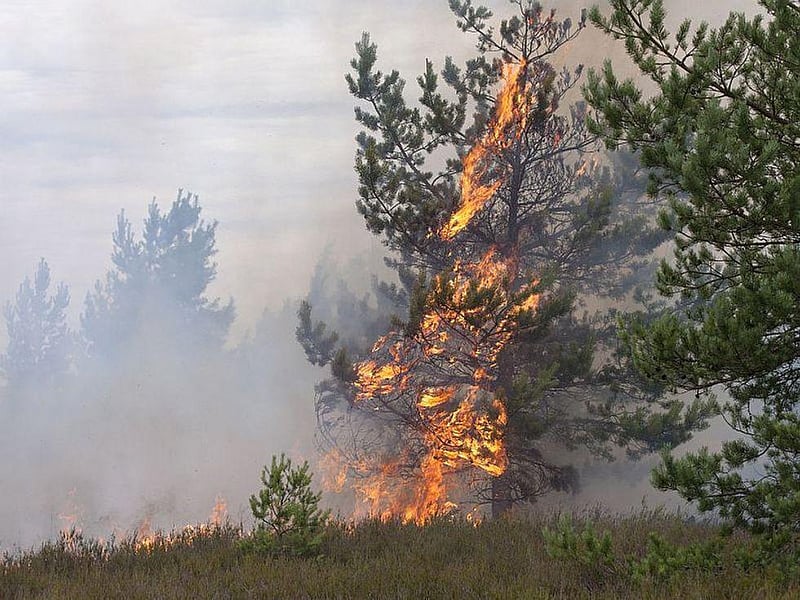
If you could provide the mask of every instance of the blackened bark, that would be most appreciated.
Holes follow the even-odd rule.
[[[496,519],[501,517],[509,511],[512,507],[512,502],[510,498],[510,489],[508,476],[505,474],[492,479],[491,494],[492,494],[491,503],[491,510],[492,518]]]

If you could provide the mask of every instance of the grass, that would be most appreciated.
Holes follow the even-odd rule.
[[[143,548],[134,539],[103,545],[77,535],[44,544],[40,549],[5,557],[0,578],[1,599],[44,598],[159,598],[330,598],[485,599],[612,598],[800,598],[800,583],[773,567],[744,572],[724,557],[751,542],[744,535],[726,539],[721,567],[708,571],[686,570],[667,578],[635,580],[565,558],[552,558],[546,550],[542,528],[558,526],[554,516],[492,520],[476,527],[462,521],[440,520],[425,527],[368,521],[353,525],[335,523],[327,529],[322,555],[316,558],[268,557],[243,553],[238,544],[242,529],[228,525]],[[708,539],[717,533],[713,525],[692,522],[658,511],[650,511],[622,518],[599,514],[574,518],[578,528],[589,517],[597,531],[610,531],[615,562],[621,564],[630,556],[645,556],[649,532],[657,532],[669,542],[680,544]]]

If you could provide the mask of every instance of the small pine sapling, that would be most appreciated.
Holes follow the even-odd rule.
[[[321,493],[314,493],[311,488],[311,476],[307,460],[299,467],[293,468],[291,460],[281,453],[280,459],[273,455],[270,467],[262,469],[261,480],[264,486],[257,495],[250,496],[250,505],[256,524],[252,537],[244,542],[244,550],[273,555],[286,554],[297,556],[312,556],[318,554],[323,537],[324,527],[330,516],[330,510],[323,511],[319,507]]]

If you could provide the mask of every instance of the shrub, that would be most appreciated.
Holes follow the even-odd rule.
[[[586,523],[583,531],[579,533],[574,526],[572,518],[568,515],[561,515],[554,529],[546,527],[542,530],[546,553],[553,559],[570,561],[582,566],[585,587],[592,589],[603,583],[608,577],[617,576],[621,574],[612,549],[612,543],[610,534],[607,530],[600,535],[596,532],[591,522]]]
[[[280,458],[273,456],[270,468],[264,467],[261,476],[263,487],[258,494],[250,496],[250,505],[256,524],[253,534],[242,542],[244,550],[271,555],[287,554],[294,556],[312,556],[318,554],[325,527],[331,511],[321,511],[318,506],[322,493],[314,493],[311,488],[312,476],[309,472],[309,466],[306,461],[299,467],[293,468],[291,460],[281,454]]]
[[[703,572],[710,572],[718,570],[721,566],[721,539],[717,537],[701,542],[692,543],[685,546],[680,546],[668,543],[663,537],[652,531],[649,535],[647,552],[644,557],[637,561],[631,561],[631,575],[635,581],[640,582],[649,577],[655,580],[668,580],[680,576],[687,571],[692,570]]]

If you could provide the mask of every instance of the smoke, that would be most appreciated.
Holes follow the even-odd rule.
[[[264,313],[252,334],[231,350],[208,354],[203,348],[174,350],[159,334],[172,325],[150,317],[137,333],[147,341],[128,353],[122,362],[82,361],[79,372],[62,378],[57,386],[35,386],[20,392],[8,386],[1,401],[0,450],[4,457],[0,471],[3,493],[0,503],[0,544],[4,547],[17,544],[28,545],[55,536],[60,529],[74,524],[94,536],[133,530],[144,518],[165,529],[206,520],[218,494],[227,500],[233,519],[246,518],[247,496],[258,488],[258,472],[272,454],[285,451],[293,459],[313,458],[313,382],[318,375],[306,362],[301,349],[293,341],[296,307],[288,303],[280,310]]]
[[[412,86],[428,55],[440,66],[443,55],[463,57],[472,53],[472,42],[455,28],[446,2],[274,2],[142,2],[128,8],[85,0],[71,2],[11,3],[0,18],[0,91],[4,98],[0,160],[2,218],[0,222],[0,301],[9,300],[42,255],[49,260],[54,279],[71,285],[70,326],[77,331],[85,294],[110,266],[110,235],[115,214],[124,207],[137,228],[152,193],[168,197],[175,185],[187,182],[199,193],[208,216],[221,220],[217,236],[219,269],[208,295],[234,298],[238,312],[225,349],[211,358],[154,344],[119,368],[87,365],[58,386],[40,385],[12,403],[10,388],[0,388],[0,547],[26,546],[51,537],[71,521],[96,535],[134,528],[145,517],[164,528],[206,519],[218,494],[227,498],[232,518],[248,517],[247,498],[258,486],[258,471],[274,452],[314,461],[314,385],[324,374],[309,365],[294,338],[296,302],[309,292],[314,270],[330,241],[339,241],[320,268],[334,281],[347,281],[357,297],[369,290],[367,273],[377,272],[382,247],[367,233],[353,207],[355,191],[352,105],[342,78],[362,30],[371,31],[385,68],[398,67]],[[589,462],[583,466],[585,498],[607,499],[614,507],[635,504],[646,485],[647,468],[622,461],[606,469]],[[605,56],[624,65],[622,47],[589,27],[570,48],[566,60],[597,66]],[[695,3],[666,1],[672,25],[686,16],[718,22],[731,10],[753,11],[753,1]],[[144,338],[155,339],[170,325],[154,314],[139,330]],[[584,3],[572,0],[553,3],[561,15],[577,18]],[[331,313],[332,294],[316,296],[320,311]],[[508,11],[507,1],[486,2],[498,15]],[[714,428],[696,440],[714,442],[722,432]],[[355,327],[356,313],[338,312],[339,319]],[[0,327],[0,349],[8,336]],[[370,258],[348,263],[356,254]]]

